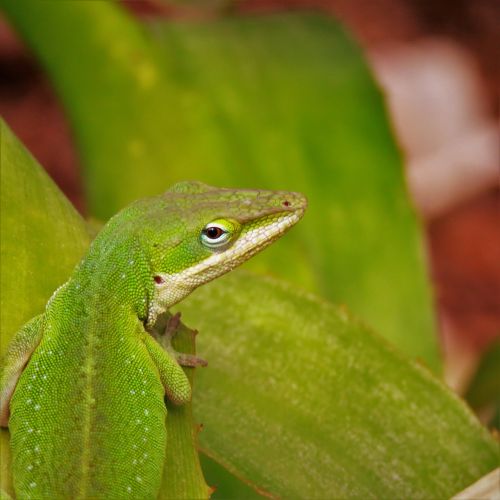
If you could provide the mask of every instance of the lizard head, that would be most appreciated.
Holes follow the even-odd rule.
[[[154,289],[153,310],[165,310],[181,300],[199,286],[235,268],[279,238],[303,216],[307,203],[305,197],[299,193],[280,191],[248,190],[215,188],[196,182],[183,182],[175,185],[161,196],[154,198],[155,208],[148,215],[149,219],[143,226],[148,236],[142,240],[148,243]]]

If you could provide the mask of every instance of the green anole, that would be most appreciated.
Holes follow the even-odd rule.
[[[160,196],[137,201],[114,216],[103,228],[67,282],[54,292],[43,313],[27,322],[11,341],[0,371],[0,425],[10,429],[14,488],[18,498],[156,498],[160,487],[166,442],[164,394],[175,404],[183,404],[191,399],[191,386],[180,365],[198,366],[206,363],[196,356],[174,352],[169,343],[178,318],[167,311],[197,287],[231,270],[277,239],[301,218],[306,207],[306,199],[297,192],[219,189],[195,182],[182,182]]]

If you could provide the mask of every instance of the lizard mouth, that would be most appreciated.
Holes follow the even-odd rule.
[[[280,237],[299,221],[304,214],[304,210],[292,210],[294,211],[277,212],[267,215],[247,225],[243,230],[238,240],[234,243],[233,247],[228,249],[226,257],[235,258],[235,267],[241,263],[237,257],[244,256],[245,260],[259,252]]]

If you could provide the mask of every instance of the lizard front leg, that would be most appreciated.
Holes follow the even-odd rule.
[[[181,313],[179,312],[173,315],[167,311],[159,316],[154,326],[148,329],[149,332],[163,348],[166,351],[174,357],[181,366],[195,367],[200,366],[207,366],[207,361],[195,355],[179,352],[174,349],[171,341],[181,327],[188,328],[180,321]]]
[[[173,357],[160,346],[157,341],[145,332],[143,340],[151,358],[158,369],[159,375],[167,396],[175,404],[180,405],[191,401],[191,388],[190,383],[186,375],[174,357]]]
[[[23,370],[35,349],[39,344],[43,334],[43,325],[44,315],[42,314],[33,318],[28,322],[15,334],[1,363],[0,370],[0,427],[7,427],[10,413],[10,401],[14,392],[16,385]]]

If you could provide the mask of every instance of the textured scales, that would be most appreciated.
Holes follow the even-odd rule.
[[[138,201],[110,219],[68,281],[53,294],[43,314],[32,319],[16,334],[2,363],[0,375],[0,424],[10,428],[15,491],[18,498],[156,498],[160,487],[166,443],[164,394],[178,405],[190,401],[191,387],[171,348],[163,349],[151,334],[168,309],[198,286],[232,269],[275,240],[300,219],[306,207],[306,200],[298,193],[220,189],[194,182],[178,183],[163,195]]]

